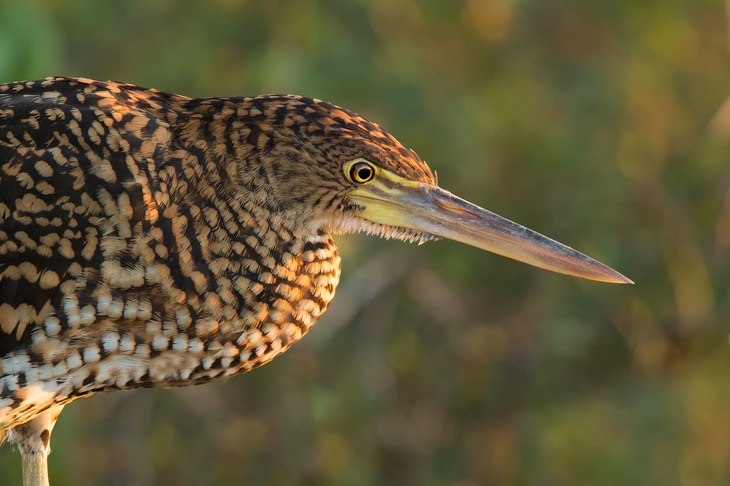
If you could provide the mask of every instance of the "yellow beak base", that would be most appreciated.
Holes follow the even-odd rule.
[[[380,168],[374,179],[349,193],[349,198],[363,208],[359,216],[375,223],[411,229],[415,231],[454,240],[511,258],[544,269],[586,279],[604,282],[630,284],[631,280],[607,266],[567,246],[464,200],[436,186],[408,180]]]

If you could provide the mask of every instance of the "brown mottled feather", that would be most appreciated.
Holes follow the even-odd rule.
[[[266,363],[301,338],[328,307],[339,279],[340,259],[328,232],[334,220],[352,209],[344,196],[352,187],[340,169],[343,162],[362,156],[391,171],[414,180],[434,182],[428,166],[379,127],[346,110],[318,100],[289,95],[195,99],[122,84],[70,78],[50,78],[42,81],[0,84],[0,430],[18,426],[50,408],[101,390],[194,384],[245,371]]]

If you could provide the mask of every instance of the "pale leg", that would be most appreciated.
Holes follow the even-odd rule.
[[[47,463],[47,457],[50,452],[50,443],[51,433],[63,407],[61,405],[52,407],[29,421],[14,428],[9,431],[9,439],[18,445],[22,457],[23,467],[23,486],[49,486]]]

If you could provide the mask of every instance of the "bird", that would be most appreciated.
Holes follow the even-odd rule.
[[[430,167],[380,126],[332,103],[297,95],[265,95],[249,97],[192,98],[128,84],[67,76],[0,84],[0,429],[21,451],[27,483],[47,484],[46,457],[50,451],[51,432],[65,404],[105,391],[194,385],[252,370],[280,355],[306,334],[332,301],[341,271],[340,256],[331,235],[362,232],[386,238],[422,243],[446,237],[555,272],[604,282],[631,283],[629,279],[592,258],[441,189]]]

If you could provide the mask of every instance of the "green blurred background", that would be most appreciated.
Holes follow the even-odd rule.
[[[338,237],[343,256],[343,280],[333,306],[305,340],[268,366],[230,380],[193,388],[112,393],[68,405],[54,432],[50,467],[53,484],[185,484],[480,485],[484,484],[709,485],[730,483],[730,151],[730,76],[725,3],[719,0],[458,0],[124,1],[0,1],[0,82],[67,74],[117,80],[195,96],[245,95],[276,92],[307,94],[345,106],[382,125],[436,168],[442,187],[599,258],[636,281],[634,286],[611,286],[554,275],[451,242],[416,246],[359,236]],[[16,450],[0,447],[0,484],[20,484],[20,460]]]

